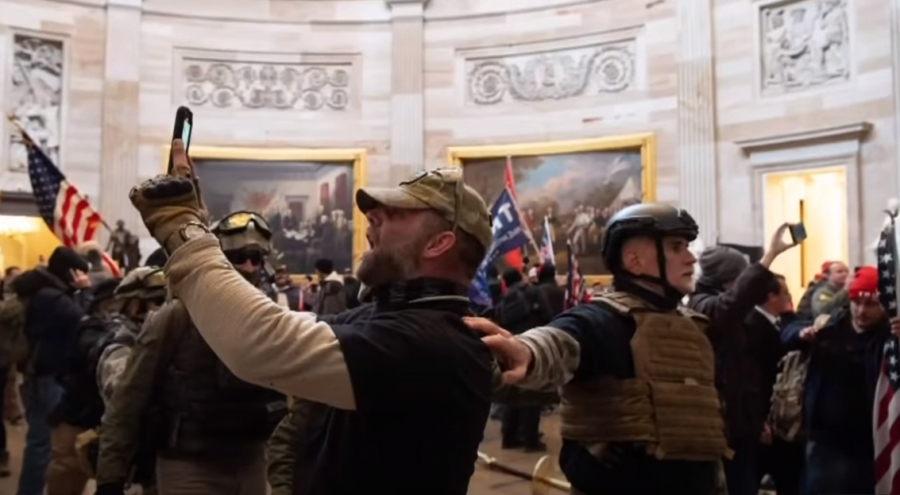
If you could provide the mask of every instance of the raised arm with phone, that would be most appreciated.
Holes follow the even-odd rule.
[[[304,485],[318,488],[315,493],[391,492],[398,495],[465,495],[490,407],[493,384],[492,358],[477,336],[467,330],[462,318],[470,312],[467,291],[478,262],[491,243],[490,213],[482,197],[465,183],[457,168],[423,172],[393,188],[363,188],[356,193],[356,205],[369,219],[368,236],[371,247],[360,264],[359,279],[372,288],[376,303],[325,320],[314,314],[290,311],[273,302],[238,273],[224,255],[218,238],[210,233],[199,181],[181,138],[172,141],[172,171],[134,186],[129,195],[151,234],[171,254],[165,268],[171,290],[187,310],[196,331],[227,368],[241,380],[326,406],[328,418],[310,449],[312,472],[304,474]],[[412,450],[423,454],[399,466],[394,459]],[[448,365],[460,372],[447,373]]]
[[[193,123],[193,115],[190,109],[184,106],[180,106],[176,112],[175,122],[173,130],[172,140],[181,140],[183,144],[185,155],[189,152]],[[173,156],[174,149],[170,147],[169,159],[168,163],[167,174],[172,175],[174,163]]]

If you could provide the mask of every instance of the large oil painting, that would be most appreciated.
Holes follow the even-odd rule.
[[[653,173],[653,135],[642,135],[616,138],[553,143],[488,147],[450,148],[452,163],[464,167],[465,181],[480,192],[490,205],[495,201],[505,186],[505,171],[508,161],[511,166],[519,207],[538,248],[544,235],[544,219],[548,219],[558,274],[567,272],[567,240],[584,275],[597,277],[610,275],[599,254],[606,221],[625,206],[655,199]],[[532,246],[525,249],[531,259],[537,261],[539,255]]]
[[[352,270],[356,259],[361,216],[355,212],[353,200],[355,189],[359,187],[361,160],[282,159],[279,155],[270,155],[270,159],[258,159],[262,154],[257,151],[244,157],[239,153],[204,153],[192,148],[191,154],[201,181],[203,196],[213,222],[232,212],[244,210],[260,213],[268,222],[273,232],[272,252],[268,261],[274,266],[286,266],[292,274],[312,274],[317,259],[327,258],[332,260],[336,271]]]

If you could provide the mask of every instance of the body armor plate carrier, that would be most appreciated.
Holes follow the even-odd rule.
[[[665,460],[713,461],[730,456],[726,441],[721,405],[714,383],[714,353],[705,331],[707,320],[703,316],[683,308],[670,312],[659,312],[629,293],[612,292],[599,297],[599,303],[633,319],[635,323],[635,332],[630,344],[634,360],[635,378],[623,379],[605,376],[564,386],[562,393],[562,437],[580,442],[597,455],[597,448],[611,442],[636,442],[646,445],[650,454]]]
[[[161,413],[166,435],[162,449],[176,453],[224,453],[236,449],[243,449],[246,445],[265,442],[287,411],[286,397],[278,392],[244,382],[235,376],[218,358],[193,325],[189,322],[189,328],[172,328],[168,338],[178,339],[177,345],[171,347],[174,354],[165,373]],[[179,301],[175,301],[180,307],[176,309],[187,313]],[[177,319],[190,322],[189,318]]]

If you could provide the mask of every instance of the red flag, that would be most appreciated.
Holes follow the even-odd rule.
[[[505,170],[505,187],[509,192],[513,199],[517,201],[517,197],[512,167],[511,156],[508,155],[507,158]],[[521,249],[515,249],[505,254],[504,257],[506,264],[519,270],[524,270],[524,263],[522,251]],[[528,224],[528,220],[523,218],[526,228],[531,228]]]
[[[512,167],[512,163],[511,156],[507,156],[505,171],[505,187],[509,190],[511,195],[513,199],[517,201],[517,194],[516,194],[514,177]]]

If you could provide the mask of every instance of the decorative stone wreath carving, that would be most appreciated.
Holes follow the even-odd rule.
[[[477,105],[493,105],[509,101],[532,102],[563,99],[607,93],[618,93],[631,89],[635,80],[635,51],[632,42],[618,43],[509,57],[471,60],[468,64],[468,101]]]

